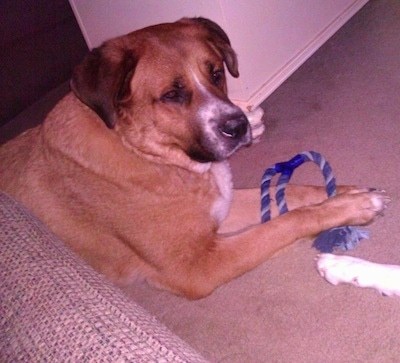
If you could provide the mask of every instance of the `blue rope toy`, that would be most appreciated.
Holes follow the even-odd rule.
[[[309,151],[300,153],[290,160],[286,162],[277,163],[272,167],[267,169],[263,176],[261,184],[261,223],[271,220],[271,210],[270,185],[271,180],[277,173],[281,174],[276,185],[276,201],[280,215],[289,211],[285,199],[285,189],[290,180],[294,170],[305,162],[312,161],[318,165],[322,171],[325,181],[328,197],[332,197],[336,195],[336,182],[331,168],[328,162],[320,154],[313,151]],[[352,226],[344,226],[330,229],[321,233],[315,240],[312,246],[322,253],[330,253],[337,249],[344,251],[351,250],[359,243],[360,239],[369,239],[369,232],[365,229]]]

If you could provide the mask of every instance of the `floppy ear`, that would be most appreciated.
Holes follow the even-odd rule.
[[[132,51],[127,51],[115,41],[108,41],[101,46],[92,50],[74,70],[71,82],[71,87],[76,96],[84,103],[96,112],[103,120],[109,128],[113,128],[117,121],[119,112],[124,103],[129,99],[130,93],[130,82],[133,76],[137,60]]]
[[[237,56],[233,49],[232,49],[230,41],[227,35],[224,31],[219,25],[212,21],[205,18],[200,17],[196,18],[189,19],[200,25],[208,31],[210,38],[209,40],[214,44],[221,53],[228,70],[232,76],[236,78],[239,77]]]

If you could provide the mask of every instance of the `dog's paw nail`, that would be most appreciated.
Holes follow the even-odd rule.
[[[372,193],[382,194],[386,195],[387,193],[388,192],[384,189],[376,188],[369,188],[368,191]]]

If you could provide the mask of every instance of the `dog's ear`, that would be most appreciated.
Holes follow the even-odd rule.
[[[232,76],[236,78],[239,77],[238,65],[238,61],[237,56],[233,49],[232,49],[230,41],[227,35],[224,31],[219,25],[212,21],[205,18],[200,17],[188,19],[200,25],[205,29],[206,29],[209,35],[209,39],[216,47],[221,53],[228,70]]]
[[[105,43],[101,46],[92,50],[74,70],[71,82],[71,87],[76,96],[84,103],[96,112],[103,120],[109,128],[113,128],[117,121],[120,110],[130,97],[130,82],[133,76],[137,62],[137,57],[130,51],[126,51],[123,46],[112,40]]]

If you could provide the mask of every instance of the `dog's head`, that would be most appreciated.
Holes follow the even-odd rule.
[[[212,21],[202,18],[185,19],[177,22],[152,26],[106,42],[101,46],[93,50],[75,69],[71,83],[73,91],[78,98],[97,113],[108,127],[113,129],[122,137],[125,144],[146,154],[162,154],[171,149],[182,151],[193,160],[201,162],[218,161],[226,159],[241,146],[249,143],[251,139],[250,128],[245,114],[228,99],[224,67],[224,63],[232,76],[239,77],[237,58],[224,31]]]

